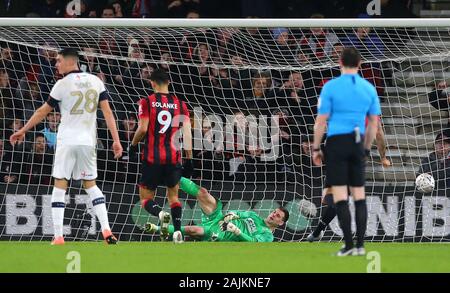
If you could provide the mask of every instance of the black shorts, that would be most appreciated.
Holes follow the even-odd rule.
[[[360,143],[355,143],[355,134],[347,134],[345,135],[339,135],[328,137],[326,144],[326,153],[325,157],[326,165],[326,184],[333,186],[341,186],[346,185],[354,187],[362,187],[365,183],[365,155],[363,143],[364,139],[362,137]]]
[[[140,186],[144,187],[150,190],[156,190],[157,187],[162,185],[170,188],[176,186],[179,182],[182,176],[182,168],[181,164],[172,165],[172,164],[163,165],[157,164],[150,164],[143,160],[142,169],[142,173],[140,181]]]

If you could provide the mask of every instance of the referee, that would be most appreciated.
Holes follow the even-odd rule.
[[[340,225],[344,235],[345,246],[338,251],[337,256],[358,255],[365,255],[364,239],[367,223],[367,210],[364,187],[365,181],[365,160],[376,134],[378,117],[381,113],[380,104],[375,87],[357,74],[362,60],[359,53],[355,48],[345,48],[342,53],[339,62],[342,75],[326,83],[321,92],[318,107],[318,114],[314,128],[313,163],[320,166],[324,157],[320,147],[323,136],[327,127],[327,139],[325,147],[326,175],[328,182],[332,187],[335,206]],[[351,217],[348,204],[348,186],[354,198],[355,208],[355,217],[357,229],[356,233],[357,239],[355,249],[351,229]],[[366,116],[368,119],[367,128],[365,124]]]

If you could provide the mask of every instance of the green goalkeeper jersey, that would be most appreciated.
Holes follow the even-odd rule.
[[[241,230],[241,234],[244,234],[248,237],[243,237],[244,235],[237,236],[230,232],[224,232],[220,230],[220,227],[216,221],[216,225],[211,225],[209,234],[211,238],[208,240],[215,241],[240,241],[263,242],[272,242],[274,238],[271,229],[265,224],[264,220],[256,213],[252,211],[229,211],[234,213],[240,217],[231,221],[235,225]]]

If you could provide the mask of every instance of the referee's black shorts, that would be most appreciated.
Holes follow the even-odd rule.
[[[165,186],[170,188],[176,186],[179,182],[182,176],[182,168],[181,164],[167,164],[163,165],[159,164],[151,164],[143,160],[142,164],[141,177],[139,184],[140,186],[150,190],[155,190],[159,186]]]
[[[362,187],[365,183],[365,155],[363,143],[364,139],[361,136],[361,142],[355,143],[355,134],[346,134],[344,135],[336,135],[327,138],[325,150],[326,174],[326,184],[333,186],[341,186],[346,185],[354,187]]]

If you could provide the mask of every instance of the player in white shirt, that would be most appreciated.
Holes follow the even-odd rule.
[[[96,149],[97,133],[97,107],[100,106],[113,139],[113,152],[116,159],[122,156],[122,147],[120,142],[115,119],[108,102],[108,96],[103,83],[98,77],[80,71],[78,65],[78,52],[74,49],[64,49],[58,53],[56,67],[59,73],[65,76],[56,82],[51,91],[50,96],[46,103],[37,110],[23,128],[11,135],[10,140],[13,145],[24,137],[27,132],[40,122],[58,105],[61,112],[61,123],[58,130],[55,158],[52,175],[55,179],[52,195],[52,214],[54,229],[53,245],[64,245],[63,228],[63,223],[65,203],[65,195],[69,179],[83,180],[83,185],[92,202],[95,213],[100,222],[104,239],[109,244],[115,244],[117,240],[112,233],[109,225],[104,195],[95,182],[97,175]]]

